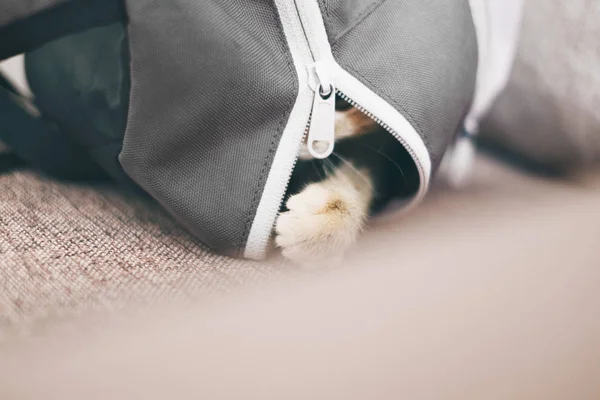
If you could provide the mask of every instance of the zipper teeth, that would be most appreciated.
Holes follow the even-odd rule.
[[[396,138],[410,155],[415,163],[420,172],[420,173],[424,173],[423,168],[416,154],[404,139],[394,130],[387,124],[383,121],[377,117],[371,112],[362,106],[342,92],[340,90],[336,89],[337,94],[343,99],[354,107],[373,120],[380,126]]]
[[[275,218],[274,222],[276,223],[277,219],[281,213],[281,208],[286,197],[290,182],[299,159],[301,149],[299,147],[292,164],[291,171],[288,175],[283,182],[284,192],[283,190],[283,195],[279,201],[278,206],[275,211]],[[265,240],[261,240],[259,245],[263,253],[266,253],[269,243],[272,239],[274,232],[275,225],[270,226],[270,233]],[[312,117],[312,112],[307,122],[300,142],[300,146],[306,141],[310,128]]]
[[[277,214],[280,214],[279,210],[280,210],[287,193],[292,176],[299,159],[300,153],[300,148],[299,148],[294,159],[292,166],[291,172],[286,180],[285,186],[284,195],[280,202],[279,207]],[[305,128],[302,138],[300,147],[306,140],[311,126],[312,114],[311,114]]]
[[[399,141],[412,158],[419,172],[420,176],[428,178],[428,171],[421,162],[417,154],[404,138],[387,124],[369,111],[336,88],[336,93],[345,100],[377,123]],[[291,180],[299,159],[301,148],[299,146],[292,164],[290,172],[287,177],[281,180],[284,186],[283,196],[279,200],[277,210],[271,210],[270,205],[263,211],[271,221],[272,216],[276,219],[280,215],[280,211],[287,194]],[[299,7],[304,2],[297,0],[292,0],[297,16],[300,17],[300,25],[303,31],[303,36],[307,46],[310,51],[310,62],[315,62],[317,58],[323,58],[323,55],[319,56],[315,55],[314,51],[319,45],[313,44],[307,35],[306,28]],[[260,247],[257,251],[255,246],[251,246],[251,254],[264,255],[271,237],[266,231],[263,231],[264,227],[260,224],[257,229],[259,237],[257,241]],[[311,109],[303,135],[300,143],[304,143],[309,133],[311,122],[313,115]],[[314,14],[320,14],[319,7],[316,0],[310,0],[309,9]],[[276,0],[279,10],[284,4],[283,10],[289,12],[287,0]],[[325,43],[323,46],[329,48],[329,44],[327,40],[324,26],[318,26],[314,29],[321,29]],[[333,56],[327,51],[324,58],[333,60]],[[269,231],[272,235],[274,225],[270,225]],[[420,182],[421,190],[427,182]],[[254,230],[257,220],[255,216]],[[248,252],[248,244],[245,251]],[[296,65],[299,61],[295,59]],[[296,23],[295,19],[291,22]],[[301,62],[305,63],[306,59]]]
[[[300,147],[294,159],[292,166],[291,171],[285,181],[284,188],[284,194],[279,203],[279,206],[277,210],[277,216],[279,216],[281,207],[286,197],[290,182],[296,166],[298,162],[300,154]],[[300,141],[301,145],[306,141],[310,127],[312,118],[312,114],[309,118],[305,127],[301,142]]]
[[[394,130],[390,126],[361,105],[336,88],[336,93],[343,99],[375,122],[398,140],[412,158],[421,174],[425,172],[416,154],[404,139]],[[280,201],[276,212],[277,218],[280,214],[281,208],[286,197],[290,182],[299,159],[300,149],[298,149],[292,165],[291,171],[285,180],[284,185],[284,194]],[[301,142],[299,143],[304,143],[306,140],[309,132],[312,119],[312,111],[311,113],[305,127]],[[266,248],[269,243],[261,243],[261,248]]]
[[[287,177],[285,181],[283,196],[279,202],[279,206],[277,209],[275,223],[281,213],[281,209],[286,197],[288,193],[289,185],[299,159],[302,144],[306,141],[310,130],[312,119],[312,108],[308,119],[300,142],[300,146],[297,151],[293,162],[290,174]],[[305,30],[304,24],[300,17],[300,23],[302,27],[303,34],[309,49],[312,61],[315,62],[315,57],[309,41],[307,36]],[[296,12],[298,12],[298,0],[293,0],[294,6],[296,8]],[[265,248],[267,245],[265,243]]]
[[[389,125],[384,122],[362,106],[342,92],[336,88],[336,93],[343,99],[368,117],[370,118],[392,135],[399,141],[410,155],[419,169],[422,170],[422,166],[420,164],[416,155],[407,143],[396,131],[389,127]],[[284,195],[279,204],[277,215],[280,215],[280,210],[287,193],[292,176],[299,159],[299,151],[293,162],[291,172],[285,182],[285,188]],[[309,132],[312,118],[312,113],[307,122],[302,139],[301,143],[305,142]]]

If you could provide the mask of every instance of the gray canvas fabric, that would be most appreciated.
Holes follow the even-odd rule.
[[[149,193],[157,199],[206,244],[218,251],[236,254],[244,246],[276,148],[294,103],[297,91],[297,79],[274,5],[270,2],[226,1],[171,1],[147,0],[129,2],[132,85],[129,121],[120,160],[127,173]]]
[[[434,169],[438,166],[447,147],[468,109],[474,92],[477,67],[477,40],[468,2],[451,0],[385,1],[356,2],[356,7],[351,6],[353,2],[323,0],[321,4],[334,54],[341,66],[390,103],[408,119],[422,137],[429,151]]]
[[[22,18],[28,17],[36,13],[52,7],[67,1],[68,0],[2,0],[0,3],[0,26],[8,24]]]
[[[116,177],[122,167],[127,175],[162,205],[207,246],[221,253],[242,256],[275,154],[298,93],[298,77],[275,3],[247,1],[132,0],[127,3],[128,22],[127,35],[115,25],[64,39],[37,52],[28,70],[45,109],[68,130],[76,132],[95,158]],[[404,115],[423,139],[435,169],[466,111],[473,93],[477,65],[476,38],[467,0],[387,1],[335,1],[320,2],[334,55],[341,66]],[[54,103],[62,89],[49,82],[51,76],[58,76],[66,85],[67,101]]]

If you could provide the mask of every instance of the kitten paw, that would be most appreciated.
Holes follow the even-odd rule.
[[[360,196],[355,192],[347,190],[336,190],[317,183],[308,186],[300,193],[291,197],[286,204],[289,211],[283,212],[279,217],[276,223],[276,245],[282,249],[283,256],[290,260],[299,264],[315,266],[332,265],[339,262],[344,253],[356,242],[358,236],[362,229],[366,216],[366,210],[359,200]]]

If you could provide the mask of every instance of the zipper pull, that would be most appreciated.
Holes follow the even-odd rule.
[[[321,159],[327,158],[333,152],[335,143],[335,108],[336,92],[334,80],[332,78],[328,67],[325,62],[317,62],[309,66],[309,72],[311,85],[311,89],[315,92],[313,107],[307,142],[307,147],[309,152],[314,158]]]

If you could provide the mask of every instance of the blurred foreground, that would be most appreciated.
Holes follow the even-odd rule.
[[[35,292],[34,287],[43,288],[42,279],[26,261],[59,251],[57,243],[45,242],[44,250],[11,245],[0,282],[9,282],[0,295],[1,311],[9,316],[7,331],[40,333],[43,325],[46,338],[31,342],[8,336],[0,353],[0,398],[15,399],[247,398],[266,399],[398,399],[470,399],[493,398],[528,399],[600,398],[600,290],[598,238],[600,234],[600,177],[592,172],[561,182],[532,177],[480,158],[474,186],[465,192],[434,191],[425,205],[406,216],[389,215],[379,220],[344,268],[315,276],[281,267],[237,264],[195,254],[205,267],[195,270],[183,260],[170,260],[174,272],[161,271],[159,264],[144,264],[134,242],[124,243],[119,254],[104,258],[104,264],[93,264],[88,253],[67,254],[52,264],[55,290]],[[40,183],[34,175],[20,172],[0,177],[0,196],[5,224],[18,217],[9,211],[18,202],[8,199],[20,190],[29,190],[30,208],[46,208],[49,199],[71,211],[54,215],[58,227],[103,211],[107,222],[136,212],[134,203],[106,201],[107,197],[90,188],[62,186],[53,182]],[[152,299],[149,316],[110,321],[115,315],[91,317],[69,324],[69,329],[56,329],[57,316],[94,309],[104,312],[125,307],[133,298]],[[157,309],[154,303],[193,288],[206,294],[220,292],[223,286],[238,288],[224,299]],[[164,258],[159,227],[149,214],[137,214],[141,218],[128,220],[127,229],[157,236],[156,247],[149,257]],[[62,240],[71,243],[101,239],[106,229],[96,220],[84,230],[73,229]],[[23,229],[35,240],[39,232],[31,225]],[[254,291],[241,284],[260,281]],[[131,281],[122,268],[140,278]],[[278,284],[270,287],[268,278],[277,277]],[[177,235],[178,244],[188,239]],[[41,193],[31,193],[36,184]]]

